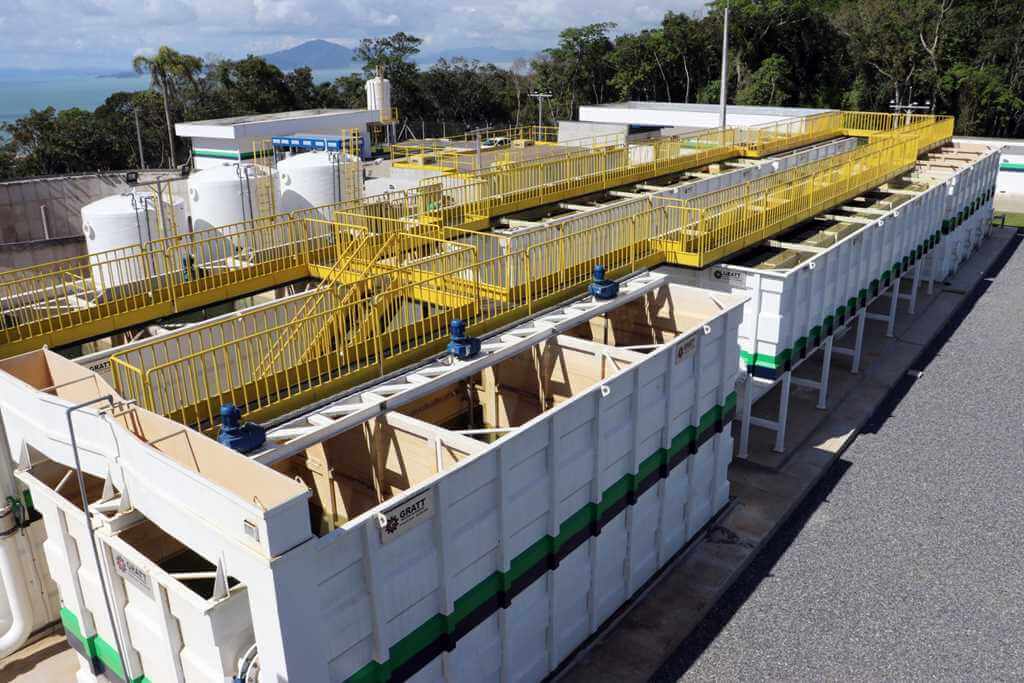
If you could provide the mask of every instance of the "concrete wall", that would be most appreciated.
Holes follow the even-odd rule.
[[[618,135],[624,138],[628,133],[628,125],[624,124],[581,121],[558,121],[558,144],[589,144],[591,139],[604,136],[610,137]]]
[[[1001,147],[1001,163],[997,183],[996,207],[998,210],[1015,213],[1024,213],[1024,145],[1016,144]]]
[[[68,176],[34,178],[0,183],[0,244],[37,241],[49,238],[63,238],[82,235],[80,211],[83,206],[100,198],[127,190],[123,174],[110,173]],[[47,215],[48,233],[44,232],[41,207],[45,207]]]
[[[6,270],[79,255],[86,253],[80,213],[83,206],[107,196],[127,191],[129,187],[124,180],[124,172],[30,178],[0,183],[0,270]],[[173,181],[175,197],[185,197],[185,180],[180,179]],[[166,176],[167,172],[147,171],[139,178],[143,182],[149,182],[160,176]],[[45,207],[47,230],[44,230],[41,207]]]
[[[0,244],[0,271],[4,271],[41,264],[48,262],[83,255],[87,252],[84,236],[77,236],[56,238],[52,239]]]

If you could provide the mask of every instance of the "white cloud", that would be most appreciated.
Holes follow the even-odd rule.
[[[146,20],[153,23],[165,25],[185,24],[196,21],[197,15],[195,8],[185,0],[143,0],[143,14]]]
[[[0,67],[60,67],[69,63],[123,70],[137,51],[163,44],[200,56],[215,52],[230,57],[275,50],[315,38],[327,38],[352,46],[364,37],[384,35],[400,30],[419,36],[432,51],[479,46],[536,50],[553,45],[562,28],[600,21],[617,21],[617,31],[633,31],[654,25],[666,11],[702,11],[706,0],[643,0],[642,6],[626,6],[619,0],[454,0],[448,5],[431,0],[142,0],[0,0],[0,26],[6,26],[5,39],[0,45]],[[61,25],[60,40],[54,40],[54,21]]]

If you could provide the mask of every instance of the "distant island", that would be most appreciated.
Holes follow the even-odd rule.
[[[460,57],[470,60],[476,60],[486,63],[493,63],[497,65],[506,65],[511,64],[518,59],[524,59],[528,60],[537,55],[537,50],[512,49],[488,47],[467,47],[465,48],[455,48],[433,53],[426,53],[423,58],[416,60],[422,63],[433,63],[441,59],[451,60]]]
[[[306,65],[314,70],[320,69],[325,70],[347,69],[356,70],[357,65],[353,62],[354,50],[323,39],[317,39],[308,41],[287,49],[263,55],[265,60],[286,72]],[[442,59],[449,60],[459,57],[502,65],[510,64],[520,58],[528,59],[535,55],[536,51],[487,47],[466,47],[449,49],[442,51],[417,55],[415,61],[422,65],[430,65]]]
[[[302,67],[309,67],[314,70],[321,69],[346,69],[354,67],[353,60],[354,50],[326,40],[317,39],[305,42],[290,48],[266,54],[264,58],[267,62],[276,66],[284,71],[289,71]]]

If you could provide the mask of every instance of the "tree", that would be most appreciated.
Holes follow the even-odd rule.
[[[390,36],[375,38],[363,38],[355,50],[353,59],[363,63],[364,75],[368,78],[376,75],[379,71],[383,71],[384,76],[390,79],[401,69],[411,63],[410,58],[419,53],[422,39],[403,32],[398,32]]]
[[[115,93],[95,110],[36,110],[4,128],[7,139],[0,142],[0,177],[138,167],[134,117],[138,111],[147,165],[177,164],[172,122],[320,107],[362,107],[365,101],[364,78],[380,71],[393,82],[394,100],[405,118],[440,123],[438,131],[537,120],[537,102],[525,95],[535,88],[554,94],[543,106],[548,119],[574,118],[580,105],[618,99],[718,102],[723,0],[713,0],[704,16],[667,12],[658,26],[612,38],[613,23],[601,23],[563,29],[557,44],[530,61],[519,60],[509,69],[462,58],[443,60],[423,71],[414,62],[423,41],[405,32],[361,41],[354,55],[363,71],[320,84],[308,67],[285,73],[257,55],[234,61],[210,55],[203,60],[165,48],[133,62],[138,71],[150,74],[151,87],[139,93]],[[934,111],[956,115],[958,134],[1023,137],[1024,125],[1024,2],[985,0],[773,0],[731,0],[729,91],[737,103],[806,106],[887,111],[891,98],[903,103],[930,95]]]
[[[359,73],[355,73],[342,76],[336,79],[331,87],[337,97],[340,106],[348,108],[357,108],[364,107],[366,103],[365,86],[364,79]]]
[[[281,69],[267,62],[263,57],[249,55],[243,59],[235,61],[223,60],[213,66],[209,76],[223,93],[230,115],[279,112],[296,108],[295,97]]]
[[[662,21],[661,29],[664,43],[668,52],[668,63],[665,69],[677,79],[682,78],[682,86],[681,93],[677,88],[677,97],[687,104],[691,101],[692,93],[698,92],[703,85],[718,78],[717,66],[720,40],[719,32],[712,27],[709,19],[700,20],[681,13],[667,12]]]
[[[611,21],[564,29],[559,35],[559,46],[545,50],[542,58],[534,60],[533,67],[537,74],[540,87],[551,91],[554,95],[552,103],[557,111],[564,111],[566,116],[573,117],[581,104],[599,104],[604,102],[613,71],[607,58],[614,46],[608,34],[616,25]]]
[[[863,0],[862,2],[844,4],[833,16],[833,20],[850,42],[851,50],[857,57],[859,63],[868,70],[867,77],[875,76],[874,81],[880,85],[870,103],[871,108],[881,107],[891,98],[898,106],[912,102],[915,86],[920,92],[923,79],[926,54],[919,40],[920,3],[932,0],[909,0],[895,4],[886,0]]]
[[[793,88],[793,82],[791,78],[791,68],[785,57],[775,54],[763,61],[747,82],[736,94],[735,100],[737,104],[746,105],[756,105],[783,106],[791,100]]]
[[[4,127],[5,132],[10,135],[9,152],[15,159],[15,165],[21,175],[47,175],[110,169],[112,158],[105,133],[97,123],[93,112],[77,108],[56,111],[52,106],[42,110],[33,110],[26,116]]]
[[[170,154],[171,166],[176,166],[174,149],[175,145],[170,110],[170,100],[174,97],[179,81],[183,80],[194,83],[196,77],[203,65],[200,58],[178,52],[166,46],[161,46],[154,56],[137,55],[132,62],[133,68],[138,74],[150,74],[152,85],[162,96]]]
[[[608,56],[608,60],[613,69],[613,74],[609,82],[615,89],[619,98],[626,100],[633,99],[638,96],[645,100],[657,99],[656,91],[651,88],[651,80],[655,72],[655,62],[651,57],[653,47],[650,32],[643,32],[639,34],[626,34],[615,40],[615,47]],[[671,94],[667,92],[667,98],[671,100]]]
[[[353,61],[361,62],[364,76],[368,79],[380,73],[392,83],[393,101],[407,118],[417,117],[423,114],[419,93],[419,69],[411,59],[419,53],[422,39],[403,32],[398,32],[390,36],[362,40],[355,50]]]

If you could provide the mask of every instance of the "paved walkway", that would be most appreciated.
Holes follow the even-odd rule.
[[[654,680],[1010,680],[1024,677],[1024,429],[1024,248],[1017,248],[987,281],[985,291],[916,366],[924,373],[897,386],[899,401],[883,405],[810,497],[655,676]]]

